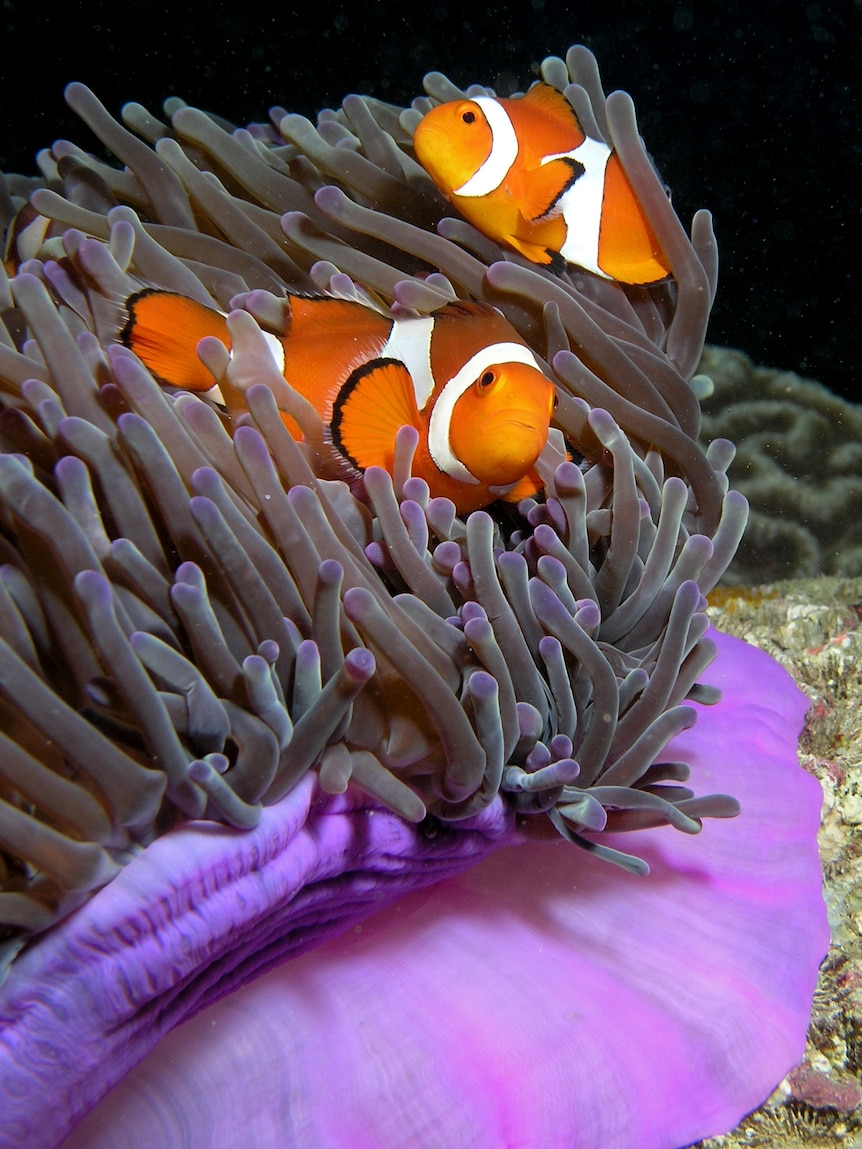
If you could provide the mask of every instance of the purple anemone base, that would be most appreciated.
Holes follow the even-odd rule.
[[[703,679],[723,689],[723,700],[669,746],[668,758],[689,761],[698,792],[729,791],[743,804],[738,819],[708,822],[695,838],[666,827],[602,840],[646,857],[652,872],[638,879],[562,842],[523,842],[501,801],[480,817],[430,834],[358,801],[315,799],[311,779],[267,812],[258,829],[245,834],[198,822],[172,832],[152,845],[109,886],[20,957],[0,994],[0,1145],[52,1147],[88,1112],[63,1149],[180,1149],[393,1149],[461,1146],[478,1149],[675,1149],[729,1128],[761,1101],[802,1055],[818,965],[829,943],[816,842],[820,786],[796,764],[796,743],[807,703],[785,672],[761,651],[716,633],[719,654]]]

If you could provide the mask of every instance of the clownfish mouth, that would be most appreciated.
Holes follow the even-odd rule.
[[[490,436],[499,436],[516,434],[520,440],[527,438],[533,438],[542,445],[537,449],[541,450],[547,438],[548,426],[537,426],[536,422],[528,416],[514,412],[512,413],[501,413],[483,426],[483,434]]]
[[[450,134],[444,127],[433,124],[427,124],[422,120],[414,137],[414,150],[419,163],[425,168],[444,196],[449,196],[454,185],[450,171],[453,160],[453,144]]]
[[[491,446],[484,459],[474,458],[467,464],[472,473],[483,481],[504,485],[519,481],[533,467],[547,440],[547,428],[538,428],[534,422],[526,421],[523,416],[506,418],[501,416],[481,426],[480,440]]]
[[[422,155],[422,162],[435,156],[439,156],[450,150],[452,145],[449,133],[442,127],[422,120],[414,136],[414,149]]]

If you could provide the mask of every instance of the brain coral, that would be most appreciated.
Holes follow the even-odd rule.
[[[738,584],[829,574],[852,575],[862,569],[862,407],[841,399],[821,385],[790,372],[757,367],[741,352],[708,346],[699,369],[713,381],[715,391],[703,401],[702,438],[706,443],[723,436],[735,442],[738,452],[728,471],[732,484],[749,498],[750,521],[737,555],[723,581]]]

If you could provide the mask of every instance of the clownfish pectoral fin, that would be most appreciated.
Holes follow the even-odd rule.
[[[552,218],[560,213],[559,201],[565,192],[584,174],[585,168],[579,161],[570,157],[562,157],[525,172],[521,206],[521,211],[525,218],[532,222]]]
[[[331,430],[333,445],[361,472],[371,465],[381,466],[391,472],[394,461],[395,437],[401,426],[411,425],[420,430],[420,417],[416,402],[412,377],[403,362],[393,359],[375,359],[356,369],[345,382],[333,404]]]
[[[121,342],[138,356],[160,383],[193,391],[209,391],[216,381],[197,356],[197,345],[205,336],[215,336],[230,347],[226,319],[220,312],[176,293],[154,289],[144,289],[126,300],[127,320],[119,336]]]

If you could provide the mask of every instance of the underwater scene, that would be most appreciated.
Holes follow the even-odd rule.
[[[569,7],[536,0],[463,11],[451,5],[295,5],[274,15],[192,5],[172,22],[147,2],[131,7],[137,30],[101,3],[64,9],[53,22],[12,2],[2,16],[13,63],[1,81],[10,116],[0,154],[0,1149],[689,1149],[862,1147],[862,931],[859,913],[862,732],[862,413],[851,235],[859,208],[848,116],[860,103],[850,57],[862,18],[857,5],[703,9],[676,4]],[[38,41],[53,64],[34,89],[26,47]]]

